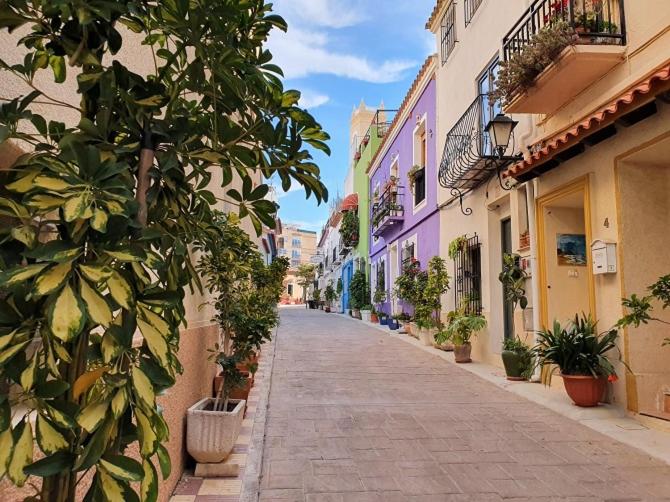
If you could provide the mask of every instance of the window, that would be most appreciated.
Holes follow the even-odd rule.
[[[496,81],[499,71],[499,61],[496,57],[488,66],[481,75],[478,80],[478,91],[482,98],[482,112],[480,128],[484,130],[488,124],[498,113],[502,113],[502,107],[499,100],[492,100],[488,97],[496,88]],[[481,151],[487,154],[492,154],[490,142],[484,135],[481,135],[483,143]]]
[[[283,237],[279,237],[278,240],[278,246],[279,248],[283,248],[284,246],[284,239]]]
[[[301,255],[300,250],[295,249],[293,250],[292,251],[292,258],[300,258]]]
[[[376,280],[377,287],[381,287],[382,289],[386,289],[386,280],[385,273],[386,269],[384,260],[380,260],[378,264],[377,271],[377,282]]]
[[[293,284],[288,284],[287,289],[288,294],[289,296],[293,296],[293,291],[294,287]]]
[[[300,264],[300,260],[298,259],[294,259],[292,260],[291,261],[291,266],[294,267],[294,268],[299,266]]]
[[[287,250],[284,248],[279,248],[278,251],[278,255],[281,256],[286,256],[287,254]]]
[[[455,7],[455,2],[452,2],[449,6],[442,20],[441,27],[441,61],[444,65],[455,46],[456,40]]]
[[[337,259],[337,247],[334,247],[332,251],[332,260],[334,263]]]
[[[403,268],[415,257],[415,242],[407,242],[403,247],[401,257]]]
[[[425,167],[424,167],[415,174],[414,181],[414,205],[416,206],[425,200],[426,194],[426,184]]]
[[[473,315],[478,315],[482,313],[481,296],[481,246],[476,233],[473,237],[465,239],[460,247],[454,262],[455,270],[455,285],[454,289],[455,293],[455,303],[457,307],[464,307],[467,313]]]
[[[471,21],[475,13],[481,4],[483,0],[464,0],[465,12],[465,25],[467,26]]]
[[[295,247],[300,248],[301,246],[301,239],[299,238],[293,238],[292,241],[292,247]]]

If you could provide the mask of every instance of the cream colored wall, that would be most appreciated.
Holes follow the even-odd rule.
[[[667,159],[670,152],[670,141],[666,141],[665,148],[658,148],[660,164],[649,164],[638,161],[635,154],[619,164],[618,170],[621,205],[621,255],[623,259],[623,287],[625,295],[646,293],[646,288],[657,280],[659,276],[670,273],[670,233],[666,231],[670,216],[670,163]],[[670,348],[660,348],[664,338],[670,336],[670,330],[667,325],[652,322],[639,328],[632,327],[627,330],[628,340],[628,362],[635,375],[635,394],[640,411],[659,412],[664,410],[663,401],[665,393],[670,393]],[[656,306],[653,315],[670,322],[670,314]]]
[[[448,245],[455,238],[465,234],[471,236],[476,232],[482,245],[482,293],[483,315],[487,318],[488,327],[480,333],[473,343],[473,356],[476,360],[502,367],[500,355],[504,331],[502,312],[502,287],[498,279],[502,264],[500,225],[502,219],[512,216],[512,240],[516,252],[520,229],[526,227],[525,220],[520,223],[519,216],[525,195],[515,190],[508,192],[502,190],[494,177],[489,183],[482,186],[464,198],[464,206],[472,209],[474,214],[467,216],[462,214],[458,201],[453,202],[440,211],[440,255],[447,260],[450,273],[454,273],[453,263],[448,257]],[[437,56],[436,84],[437,88],[437,158],[441,161],[447,134],[462,116],[478,94],[477,81],[482,72],[500,52],[502,39],[528,6],[528,0],[508,0],[504,2],[493,0],[484,0],[468,26],[464,27],[464,10],[462,1],[456,4],[457,43],[445,64],[441,64],[440,23],[446,4],[431,29],[435,36]],[[514,116],[520,122],[515,131],[518,148],[527,145],[531,126],[531,117]],[[433,182],[438,186],[438,204],[444,204],[453,198],[450,191],[441,187],[436,178]],[[454,294],[451,290],[443,299],[443,314],[454,308]],[[515,330],[524,338],[522,315],[520,309],[515,316]]]
[[[588,276],[590,263],[586,266],[559,265],[557,249],[557,234],[586,234],[583,209],[554,207],[544,209],[545,233],[546,246],[544,262],[546,266],[548,314],[549,324],[558,319],[563,325],[574,317],[576,313],[589,313],[589,291]]]

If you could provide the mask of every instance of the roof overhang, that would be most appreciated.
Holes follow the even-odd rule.
[[[670,61],[666,63],[623,92],[619,96],[569,128],[537,143],[529,149],[534,152],[522,161],[512,166],[504,173],[504,177],[511,177],[523,182],[547,171],[559,163],[581,153],[586,146],[592,146],[616,133],[616,123],[620,122],[627,126],[645,118],[655,111],[653,107],[656,97],[670,91]]]

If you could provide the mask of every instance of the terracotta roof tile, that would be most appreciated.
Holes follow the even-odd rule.
[[[442,8],[442,7],[446,5],[451,0],[437,0],[437,1],[433,9],[429,18],[426,23],[425,28],[430,31],[432,25]]]
[[[343,201],[340,207],[340,211],[348,211],[357,208],[359,201],[357,193],[353,193],[346,196]]]
[[[572,127],[536,144],[544,146],[529,157],[511,167],[504,173],[504,177],[517,177],[531,170],[538,165],[550,159],[553,155],[566,146],[582,138],[587,132],[613,120],[618,113],[624,108],[639,101],[657,87],[659,83],[670,81],[670,64],[666,64],[653,72],[606,105]]]

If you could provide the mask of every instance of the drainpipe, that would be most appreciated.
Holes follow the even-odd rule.
[[[539,285],[538,243],[537,237],[536,210],[535,201],[537,190],[537,177],[526,184],[526,201],[528,209],[529,219],[528,223],[530,236],[531,285],[531,289],[533,293],[533,330],[535,334],[535,344],[538,343],[537,333],[540,329],[540,309],[539,300],[540,296]],[[541,368],[537,366],[533,375],[532,381],[536,382],[540,381]]]

